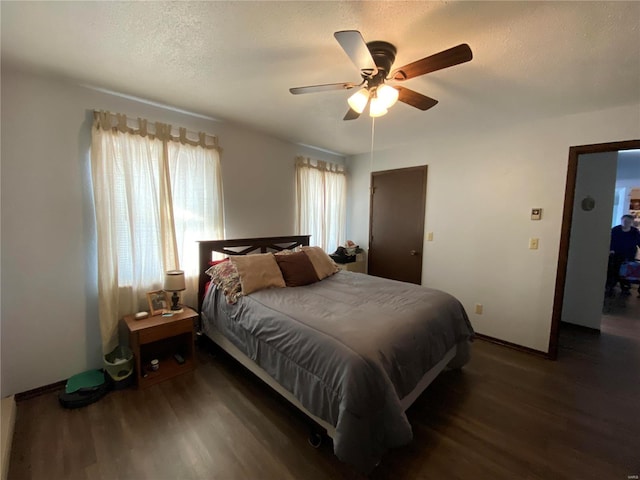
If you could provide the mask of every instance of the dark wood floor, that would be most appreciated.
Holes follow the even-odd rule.
[[[612,298],[604,300],[603,313],[601,324],[601,329],[603,333],[631,338],[640,342],[640,333],[639,322],[634,320],[640,320],[640,298],[638,298],[639,293],[634,286],[630,296],[626,297],[621,296],[616,288],[616,295]]]
[[[563,327],[559,360],[553,362],[482,341],[474,343],[472,362],[460,372],[446,372],[439,377],[408,411],[415,437],[411,445],[388,452],[372,475],[372,479],[595,479],[625,479],[640,472],[640,316],[633,319],[618,315],[599,335]],[[261,383],[224,355],[213,356],[201,349],[197,371],[141,391],[131,390],[114,392],[92,406],[72,411],[60,409],[54,393],[19,402],[9,479],[308,479],[361,478],[358,474],[335,458],[327,441],[316,451],[307,444],[308,429],[305,420]],[[640,305],[640,299],[630,298],[627,314]]]

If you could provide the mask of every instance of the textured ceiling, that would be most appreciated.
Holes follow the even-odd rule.
[[[1,49],[3,68],[18,68],[38,71],[226,120],[241,123],[288,140],[348,154],[364,152],[370,148],[371,120],[367,117],[351,122],[342,121],[349,92],[340,91],[298,96],[290,95],[288,87],[359,80],[359,75],[333,37],[334,30],[359,29],[366,40],[386,40],[398,48],[396,67],[464,42],[471,46],[475,58],[469,63],[407,81],[404,85],[441,101],[436,107],[424,113],[401,103],[393,107],[388,115],[377,120],[375,145],[378,150],[411,142],[428,130],[450,134],[471,129],[479,130],[513,123],[640,102],[640,2],[212,2],[1,2]]]

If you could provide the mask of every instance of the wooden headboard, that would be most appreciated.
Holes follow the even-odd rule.
[[[198,292],[198,312],[201,312],[202,304],[204,298],[206,283],[210,280],[206,272],[210,266],[213,251],[227,255],[245,255],[253,253],[261,253],[276,252],[301,246],[309,246],[310,235],[300,235],[298,236],[288,236],[221,240],[199,241],[199,266],[200,270]]]

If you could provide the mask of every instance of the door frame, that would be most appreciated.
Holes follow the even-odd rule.
[[[598,153],[636,149],[640,149],[640,139],[634,140],[603,143],[578,146],[570,146],[569,152],[561,232],[557,269],[552,317],[548,350],[548,358],[556,361],[558,354],[559,329],[563,307],[570,239],[577,174],[578,162],[578,157],[583,154]]]
[[[425,226],[428,174],[428,164],[415,166],[376,171],[372,171],[370,175],[369,202],[369,229],[368,242],[369,256],[371,253],[373,214],[374,179],[373,177],[393,172],[404,171],[411,171],[411,170],[423,172],[424,178],[422,196],[424,199],[421,206],[420,225],[420,229],[422,232],[422,242],[420,256],[420,285],[422,285],[422,281],[424,254],[425,235],[424,234]]]

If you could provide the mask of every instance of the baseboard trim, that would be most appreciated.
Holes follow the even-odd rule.
[[[549,353],[527,347],[493,337],[479,333],[475,333],[475,337],[481,340],[496,344],[537,356],[547,359],[550,359]]]
[[[53,392],[60,390],[66,386],[67,380],[62,380],[57,382],[19,393],[15,394],[15,399],[16,403],[36,397],[45,394]]]
[[[12,396],[1,399],[1,415],[2,420],[1,435],[1,456],[0,460],[1,478],[3,480],[7,480],[9,465],[11,454],[11,450],[14,431],[16,415],[16,404],[14,396]]]

